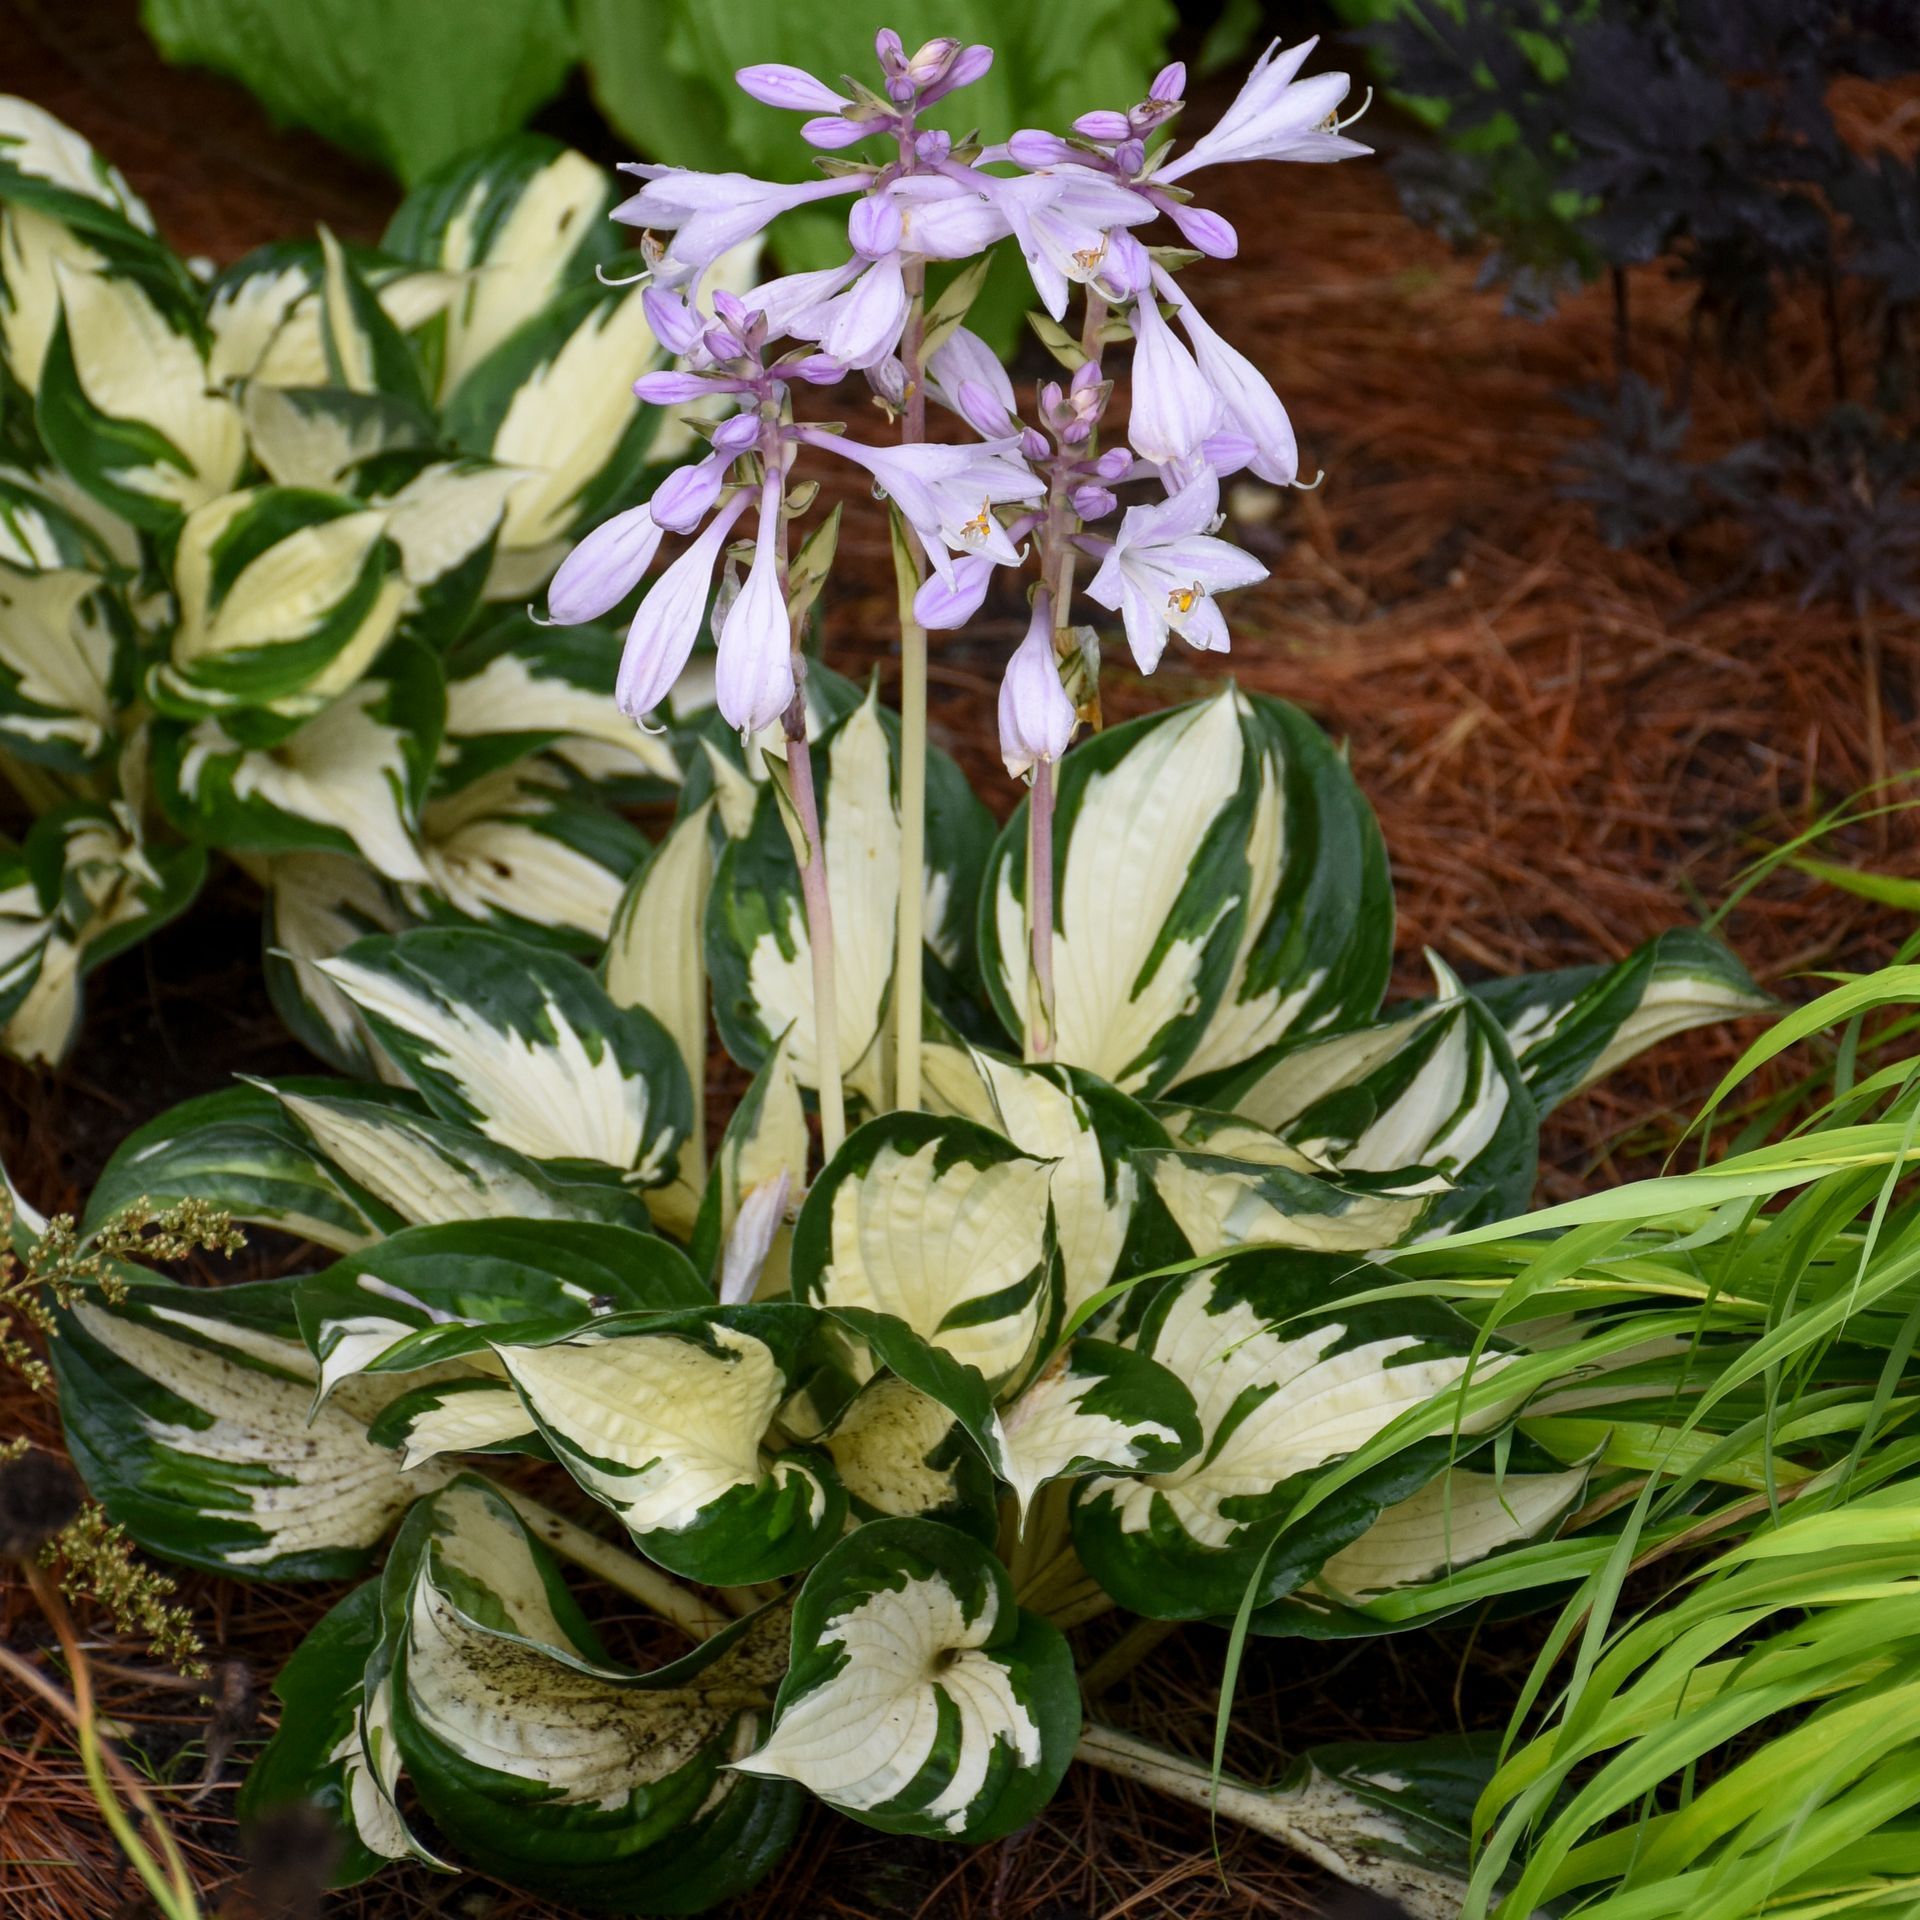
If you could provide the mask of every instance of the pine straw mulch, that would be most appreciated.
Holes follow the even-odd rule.
[[[1572,429],[1561,396],[1612,372],[1612,309],[1597,289],[1541,325],[1505,318],[1472,269],[1405,223],[1377,166],[1223,177],[1217,191],[1245,241],[1245,261],[1207,266],[1192,282],[1223,329],[1272,372],[1326,486],[1312,495],[1236,491],[1237,537],[1263,554],[1273,577],[1236,604],[1234,670],[1245,683],[1295,700],[1342,737],[1382,822],[1399,886],[1401,988],[1418,992],[1426,945],[1476,976],[1611,958],[1723,896],[1745,864],[1875,778],[1919,765],[1920,631],[1883,613],[1869,631],[1844,608],[1799,606],[1708,546],[1671,565],[1608,551],[1551,481]],[[1079,1768],[1029,1833],[974,1855],[881,1837],[822,1814],[741,1916],[990,1916],[1018,1920],[1327,1913],[1346,1897],[1293,1856],[1225,1828],[1216,1865],[1203,1816]],[[354,239],[377,236],[391,192],[306,138],[274,134],[233,88],[161,67],[133,29],[131,0],[56,10],[38,0],[0,0],[9,84],[74,122],[123,167],[179,247],[224,260],[318,218]],[[229,879],[189,919],[98,980],[83,1047],[58,1077],[0,1079],[0,1153],[38,1205],[74,1208],[117,1139],[168,1104],[244,1072],[300,1070],[259,990],[253,905]],[[1502,1722],[1538,1638],[1536,1625],[1468,1623],[1357,1647],[1286,1641],[1255,1646],[1242,1676],[1231,1764],[1256,1777],[1313,1740],[1406,1737]],[[103,1920],[130,1893],[59,1724],[13,1691],[0,1693],[0,1908],[13,1920]],[[1737,1049],[1738,1034],[1670,1044],[1553,1120],[1542,1160],[1546,1196],[1644,1171]],[[1793,997],[1812,969],[1877,965],[1910,929],[1906,917],[1779,874],[1734,913],[1725,931],[1763,982]],[[149,1759],[210,1890],[237,1884],[229,1762],[202,1798],[206,1707],[118,1672],[102,1677],[104,1706]],[[1703,453],[1826,403],[1827,360],[1815,310],[1788,303],[1762,369],[1701,366],[1692,392]],[[1012,800],[993,757],[993,691],[1022,612],[1009,600],[963,640],[942,640],[932,669],[937,736],[1003,806]],[[266,1683],[335,1593],[186,1578],[181,1583],[208,1645]],[[1181,1632],[1103,1704],[1117,1721],[1200,1753],[1210,1740],[1223,1636]],[[890,680],[888,562],[877,518],[849,521],[825,641],[836,666]],[[560,1910],[476,1880],[401,1871],[326,1905],[336,1920],[545,1920]],[[1634,277],[1634,363],[1651,378],[1671,374],[1686,350],[1684,296],[1649,270]],[[1902,145],[1920,122],[1910,89],[1856,89],[1850,115],[1861,139]],[[1154,687],[1114,673],[1109,710],[1121,718],[1207,685],[1214,664],[1171,659]],[[1835,856],[1920,873],[1910,831],[1902,821],[1854,832]],[[41,1651],[50,1639],[18,1584],[0,1587],[0,1629],[15,1649]],[[51,1409],[1,1388],[0,1429],[56,1439]],[[642,1657],[659,1635],[618,1616],[604,1623]],[[1864,380],[1870,331],[1863,315],[1847,334],[1855,380]],[[596,139],[577,103],[563,103],[555,125],[584,144]],[[248,1271],[286,1270],[297,1249],[250,1248]],[[95,1644],[137,1676],[141,1653],[99,1630]]]

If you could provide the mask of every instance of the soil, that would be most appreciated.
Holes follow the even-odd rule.
[[[1473,977],[1608,959],[1724,900],[1747,864],[1871,782],[1919,765],[1920,622],[1796,600],[1712,547],[1650,557],[1608,551],[1583,508],[1555,495],[1554,472],[1578,426],[1564,396],[1613,375],[1613,311],[1603,288],[1570,299],[1544,323],[1506,316],[1475,270],[1404,220],[1379,165],[1219,175],[1218,204],[1241,230],[1243,259],[1197,269],[1189,283],[1218,326],[1269,372],[1291,408],[1316,492],[1235,491],[1235,535],[1269,563],[1271,579],[1235,601],[1230,661],[1172,658],[1151,687],[1123,669],[1109,676],[1108,713],[1119,718],[1198,691],[1223,671],[1297,702],[1343,740],[1385,830],[1398,884],[1400,988],[1420,992],[1427,946]],[[1053,1808],[1025,1835],[972,1854],[878,1836],[823,1814],[741,1915],[1083,1917],[1347,1913],[1346,1895],[1291,1855],[1223,1827],[1216,1858],[1204,1817],[1077,1768]],[[395,191],[306,136],[275,131],[236,87],[162,66],[136,28],[133,0],[0,0],[1,83],[65,117],[123,169],[180,251],[222,261],[320,220],[350,239],[376,239]],[[257,905],[234,874],[216,881],[188,919],[95,978],[81,1048],[56,1076],[0,1068],[0,1151],[25,1194],[45,1209],[75,1208],[106,1155],[136,1124],[234,1074],[306,1070],[259,986]],[[1242,1678],[1229,1764],[1257,1778],[1312,1741],[1501,1726],[1541,1634],[1538,1624],[1467,1621],[1354,1646],[1256,1643]],[[0,1909],[20,1920],[100,1920],[131,1894],[58,1724],[13,1690],[0,1693]],[[1545,1141],[1540,1189],[1549,1198],[1648,1170],[1741,1043],[1732,1031],[1668,1044],[1554,1118]],[[1746,898],[1722,928],[1764,985],[1803,998],[1816,971],[1879,965],[1912,930],[1912,919],[1783,871]],[[229,1759],[201,1797],[206,1708],[140,1680],[141,1654],[94,1621],[95,1644],[132,1667],[104,1680],[105,1707],[152,1760],[210,1888],[236,1874]],[[1825,405],[1828,360],[1816,305],[1787,300],[1761,363],[1700,366],[1692,385],[1697,441],[1706,452]],[[1011,601],[935,654],[935,733],[1004,812],[1014,798],[994,754],[993,694],[1024,614]],[[1202,1628],[1179,1633],[1105,1704],[1115,1720],[1199,1753],[1210,1746],[1224,1636]],[[181,1587],[209,1644],[267,1681],[334,1592],[184,1579]],[[825,620],[827,659],[891,686],[889,564],[877,515],[850,515]],[[536,1920],[559,1910],[479,1881],[401,1871],[326,1905],[339,1920]],[[1686,293],[1652,268],[1633,277],[1633,364],[1666,379],[1686,355]],[[1913,836],[1900,815],[1842,835],[1827,856],[1920,876]],[[1912,88],[1858,90],[1848,107],[1858,137],[1898,146],[1920,125]],[[13,1649],[37,1654],[48,1635],[20,1586],[0,1583],[0,1628]],[[547,123],[602,158],[613,150],[579,97],[564,99]],[[55,1438],[50,1410],[9,1390],[0,1428]],[[1875,339],[1870,315],[1846,315],[1844,354],[1864,370]]]

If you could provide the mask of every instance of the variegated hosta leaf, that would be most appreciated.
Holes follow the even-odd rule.
[[[1156,1092],[1173,1080],[1196,1047],[1233,973],[1248,905],[1248,852],[1259,758],[1249,751],[1232,687],[1213,697],[1103,731],[1061,764],[1056,820],[1054,965],[1058,1060],[1093,1071],[1127,1093]],[[1012,1033],[1025,1031],[1029,988],[1025,920],[1026,813],[1023,806],[997,840],[987,872],[980,917],[981,960],[995,1005]]]
[[[794,1608],[792,1666],[781,1685],[772,1734],[738,1765],[742,1772],[795,1780],[838,1809],[882,1830],[979,1843],[1020,1829],[1048,1802],[1069,1764],[1080,1727],[1080,1706],[1071,1653],[1057,1629],[1016,1606],[1007,1572],[986,1547],[954,1529],[911,1518],[862,1525],[813,1569]]]
[[[300,852],[355,852],[388,880],[419,882],[427,876],[413,833],[437,744],[444,699],[438,663],[425,648],[404,640],[391,645],[374,676],[361,681],[311,719],[272,744],[246,745],[232,729],[253,715],[157,723],[153,731],[154,782],[162,805],[179,829],[212,844],[272,854]]]
[[[82,982],[89,970],[166,923],[190,904],[204,877],[207,857],[200,847],[148,848],[134,814],[122,803],[72,802],[43,814],[28,832],[17,867],[9,864],[0,906],[0,1004],[10,1004],[0,1043],[15,1059],[51,1063],[63,1056],[79,1027]]]
[[[692,1249],[696,1265],[709,1274],[720,1273],[744,1206],[756,1195],[780,1200],[782,1216],[805,1193],[811,1140],[800,1090],[782,1037],[728,1120],[704,1194],[700,1197]],[[792,1235],[784,1223],[773,1234],[758,1278],[757,1298],[785,1297],[789,1291]]]
[[[210,383],[198,314],[173,275],[128,263],[95,267],[56,257],[50,266],[58,307],[39,373],[34,422],[47,449],[72,478],[114,512],[138,526],[164,532],[188,512],[230,491],[244,466],[246,447],[238,406]],[[36,215],[9,215],[10,231]]]
[[[505,767],[428,802],[421,816],[418,847],[428,880],[402,891],[408,908],[423,919],[456,917],[583,952],[598,952],[606,940],[628,880],[649,849],[639,831],[609,809],[578,797],[565,773],[552,764],[530,759]],[[685,945],[694,946],[695,921],[683,921]]]
[[[310,239],[274,242],[250,252],[218,275],[208,295],[209,373],[218,386],[243,381],[254,388],[349,391],[335,378],[323,325],[324,261],[320,244]],[[443,310],[458,288],[455,277],[350,246],[344,252],[360,277],[374,291],[385,314],[402,333],[415,332]]]
[[[130,228],[149,237],[155,233],[153,216],[119,171],[94,150],[81,135],[41,107],[19,96],[0,95],[0,200],[35,206],[85,231],[97,226],[113,229]]]
[[[130,623],[96,572],[64,565],[30,572],[0,562],[0,746],[24,759],[76,772],[98,761],[113,746],[118,708],[128,694]]]
[[[976,1371],[994,1394],[1016,1387],[1053,1337],[1062,1317],[1061,1283],[1048,1203],[1051,1167],[988,1130],[964,1121],[896,1112],[858,1128],[813,1185],[796,1226],[793,1255],[793,1294],[823,1307],[873,1311],[895,1317],[931,1345]]]
[[[823,1456],[766,1450],[773,1416],[800,1371],[815,1316],[789,1303],[722,1308],[637,1320],[630,1315],[536,1344],[496,1340],[493,1347],[555,1454],[583,1486],[615,1511],[645,1553],[671,1571],[715,1585],[745,1585],[781,1577],[809,1564],[839,1535],[845,1519],[845,1497]]]
[[[333,494],[350,490],[363,464],[393,453],[424,450],[432,445],[432,423],[404,402],[379,394],[354,393],[335,387],[280,386],[250,379],[240,389],[241,410],[250,449],[270,480],[278,486]]]
[[[614,240],[603,218],[613,198],[606,170],[542,134],[519,134],[495,141],[433,172],[408,192],[390,223],[382,243],[391,253],[453,276],[457,291],[431,329],[440,398],[450,395],[488,355],[564,290],[591,281],[595,266],[613,258]]]
[[[1587,967],[1489,982],[1472,989],[1502,1025],[1536,1105],[1543,1114],[1605,1076],[1644,1049],[1700,1025],[1766,1011],[1772,1004],[1733,954],[1717,940],[1695,929],[1679,928],[1660,934],[1613,967]]]
[[[550,1166],[487,1139],[469,1125],[447,1121],[425,1110],[411,1095],[347,1082],[283,1081],[266,1085],[322,1155],[359,1188],[413,1226],[508,1218],[602,1221],[639,1228],[649,1224],[643,1197],[625,1184],[617,1170],[581,1162]]]
[[[637,728],[612,702],[620,647],[618,634],[592,624],[564,627],[538,624],[525,613],[501,613],[460,644],[448,659],[448,721],[440,784],[447,790],[531,752],[549,750],[596,785],[636,797],[681,782],[680,767],[665,736]]]
[[[331,1609],[308,1633],[273,1683],[273,1692],[282,1705],[278,1730],[251,1766],[240,1789],[237,1811],[244,1826],[287,1807],[317,1805],[341,1828],[342,1846],[327,1884],[345,1888],[369,1877],[388,1861],[408,1857],[414,1850],[404,1823],[376,1781],[362,1749],[359,1729],[365,1667],[380,1637],[379,1586],[368,1581]]]
[[[1413,1236],[1438,1200],[1451,1190],[1445,1177],[1417,1168],[1395,1173],[1331,1173],[1310,1163],[1289,1165],[1254,1146],[1248,1157],[1183,1149],[1138,1152],[1136,1162],[1194,1252],[1205,1255],[1240,1246],[1294,1247],[1334,1252],[1368,1252],[1402,1244]]]
[[[672,1183],[656,1195],[656,1211],[663,1227],[686,1238],[692,1231],[705,1178],[705,1091],[708,1037],[708,992],[702,929],[713,872],[714,802],[702,801],[678,820],[632,875],[612,917],[598,972],[615,1005],[645,1007],[671,1036],[685,1066],[692,1095],[692,1121]],[[795,1191],[805,1182],[804,1122],[801,1118],[802,1146]]]
[[[1273,1838],[1340,1880],[1384,1896],[1383,1908],[1411,1920],[1458,1920],[1467,1897],[1476,1802],[1493,1774],[1498,1744],[1489,1736],[1451,1736],[1421,1741],[1339,1744],[1310,1748],[1272,1785],[1256,1786],[1220,1775],[1205,1763],[1106,1727],[1092,1725],[1081,1739],[1079,1756]]]
[[[400,1215],[360,1189],[319,1153],[271,1089],[239,1085],[181,1103],[129,1135],[111,1157],[90,1194],[83,1222],[89,1233],[143,1198],[163,1208],[193,1198],[226,1211],[238,1222],[267,1226],[345,1252],[372,1244],[404,1223]],[[314,1080],[283,1082],[283,1094],[303,1090],[321,1094],[334,1083]]]
[[[877,1109],[885,1106],[887,1027],[899,898],[896,724],[878,705],[877,689],[852,704],[813,745],[812,762],[818,785],[834,933],[841,1076]],[[818,1085],[810,958],[797,855],[797,828],[771,791],[763,792],[749,829],[724,850],[707,923],[708,960],[714,982],[716,1016],[724,1042],[743,1064],[757,1065],[780,1032],[791,1031],[796,1072],[807,1087]],[[950,762],[937,755],[929,763],[927,847],[922,918],[932,991],[972,972],[973,955],[960,930],[970,922],[991,823]]]
[[[326,1406],[314,1410],[315,1365],[299,1335],[291,1281],[272,1281],[205,1289],[141,1279],[114,1306],[89,1296],[59,1315],[59,1336],[50,1343],[67,1440],[76,1465],[107,1512],[146,1548],[188,1565],[263,1579],[338,1578],[363,1566],[399,1512],[445,1477],[432,1466],[409,1474],[366,1437],[366,1423],[392,1391],[385,1383],[348,1383]]]
[[[1435,1001],[1400,1008],[1374,1025],[1314,1038],[1283,1042],[1239,1068],[1194,1084],[1195,1095],[1269,1129],[1310,1157],[1344,1175],[1401,1173],[1417,1168],[1444,1175],[1452,1189],[1436,1198],[1424,1226],[1468,1225],[1521,1212],[1530,1198],[1537,1156],[1538,1114],[1498,1022],[1443,964],[1430,955],[1441,989]]]
[[[991,1546],[998,1538],[999,1520],[995,1480],[978,1443],[942,1402],[897,1374],[877,1374],[848,1403],[821,1442],[829,1454],[854,1511],[861,1521],[898,1516],[935,1520],[966,1530]]]
[[[373,289],[336,238],[324,225],[318,233],[321,251],[320,329],[331,385],[356,393],[389,395],[424,409],[427,401],[416,361],[399,328],[379,303]]]
[[[466,1371],[501,1377],[489,1347],[496,1341],[538,1339],[573,1332],[601,1314],[681,1309],[705,1305],[711,1297],[682,1253],[657,1237],[625,1226],[579,1221],[495,1219],[406,1229],[298,1283],[295,1298],[301,1331],[320,1368],[316,1392],[322,1401],[350,1377],[415,1373],[458,1360]]]
[[[1385,1508],[1363,1534],[1326,1560],[1311,1580],[1255,1619],[1258,1631],[1323,1635],[1345,1632],[1375,1633],[1451,1611],[1446,1595],[1450,1576],[1550,1532],[1577,1504],[1590,1474],[1587,1464],[1551,1471],[1497,1470],[1487,1463],[1444,1471],[1417,1492]],[[1475,1596],[1463,1594],[1452,1606],[1466,1605]]]
[[[368,1079],[392,1071],[353,1004],[328,980],[317,965],[369,934],[396,931],[407,922],[389,886],[363,861],[340,853],[284,853],[266,861],[263,939],[263,970],[268,992],[283,1023],[317,1056],[349,1075]]]
[[[923,1053],[923,1074],[930,1107],[976,1121],[1004,1135],[1024,1152],[1053,1163],[1049,1189],[1060,1256],[1065,1310],[1070,1314],[1114,1278],[1138,1205],[1140,1176],[1132,1154],[1167,1145],[1166,1132],[1146,1109],[1088,1074],[1063,1067],[1023,1067],[977,1048],[941,1043],[928,1046]]]
[[[27,572],[75,569],[100,574],[116,573],[138,565],[137,535],[84,494],[76,499],[72,483],[50,470],[35,472],[0,466],[0,563]]]
[[[686,1072],[671,1039],[652,1016],[637,1008],[617,1008],[587,970],[565,956],[500,934],[476,930],[431,928],[361,941],[321,968],[357,1006],[384,1046],[439,1117],[534,1159],[598,1162],[645,1186],[669,1179],[690,1124],[691,1102]]]
[[[441,648],[457,636],[474,608],[492,562],[508,499],[525,478],[521,472],[476,459],[430,460],[403,454],[369,467],[367,477],[377,482],[370,496],[386,515],[387,533],[397,549],[405,599],[400,631]]]
[[[411,1469],[439,1456],[457,1454],[530,1454],[550,1459],[550,1451],[539,1438],[517,1392],[501,1377],[474,1374],[431,1378],[394,1398],[367,1427],[371,1443],[394,1451],[402,1468]]]
[[[1263,1251],[1167,1284],[1151,1301],[1124,1344],[1155,1359],[1193,1392],[1202,1432],[1200,1452],[1170,1473],[1084,1480],[1075,1488],[1074,1540],[1086,1567],[1120,1604],[1161,1619],[1229,1615],[1237,1611],[1267,1541],[1320,1470],[1346,1457],[1408,1411],[1438,1395],[1424,1434],[1484,1431],[1504,1410],[1462,1411],[1455,1387],[1467,1372],[1474,1336],[1469,1325],[1443,1306],[1422,1300],[1350,1305],[1346,1300],[1381,1279],[1381,1270],[1323,1255]],[[1446,1442],[1415,1438],[1313,1511],[1298,1542],[1285,1535],[1266,1566],[1264,1594],[1276,1598],[1368,1525],[1382,1506],[1415,1492],[1444,1462]],[[1503,1364],[1498,1355],[1484,1355],[1474,1372],[1483,1381]]]
[[[1377,1010],[1392,967],[1394,908],[1386,855],[1376,820],[1341,754],[1300,710],[1264,695],[1240,695],[1240,712],[1253,757],[1256,788],[1246,845],[1250,892],[1229,983],[1181,1072],[1191,1078],[1237,1064],[1291,1033],[1313,1033],[1370,1019]]]
[[[640,288],[608,288],[589,278],[559,293],[473,364],[442,404],[447,434],[461,450],[524,474],[508,502],[486,595],[491,599],[524,600],[542,584],[570,542],[631,488],[660,429],[660,414],[631,394],[633,379],[662,356],[644,313]]]
[[[408,595],[384,511],[348,496],[270,485],[226,495],[187,515],[175,550],[173,579],[181,610],[168,661],[152,670],[150,693],[163,709],[182,717],[258,709],[259,718],[231,723],[237,737],[265,745],[318,713],[362,678],[393,634]]]
[[[640,1674],[610,1663],[546,1554],[498,1492],[467,1475],[408,1516],[380,1590],[384,1636],[368,1667],[368,1685],[387,1713],[365,1715],[364,1731],[390,1735],[395,1769],[463,1861],[577,1907],[658,1913],[696,1912],[752,1885],[786,1849],[798,1817],[801,1796],[779,1783],[747,1779],[725,1769],[757,1740],[787,1655],[787,1615],[781,1607],[762,1611],[673,1664]]]

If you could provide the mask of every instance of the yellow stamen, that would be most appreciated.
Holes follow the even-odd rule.
[[[1091,273],[1103,262],[1109,248],[1107,239],[1104,235],[1098,248],[1078,250],[1073,255],[1076,265],[1085,273]]]
[[[1191,612],[1198,599],[1202,596],[1202,587],[1197,581],[1191,588],[1173,588],[1168,595],[1168,604],[1170,611],[1183,616]]]
[[[990,500],[984,500],[978,515],[961,526],[959,532],[963,541],[969,544],[986,541],[991,525]]]

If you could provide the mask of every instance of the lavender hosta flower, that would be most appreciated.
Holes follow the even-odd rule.
[[[763,104],[782,109],[818,114],[841,112],[855,103],[802,69],[783,63],[763,63],[737,69],[734,78],[741,89]]]
[[[1040,301],[1056,321],[1064,317],[1070,285],[1095,282],[1106,263],[1111,231],[1149,222],[1157,215],[1152,203],[1111,177],[1083,166],[1065,164],[1008,178],[977,174],[980,189],[992,199],[1020,248]]]
[[[1029,629],[1007,664],[999,693],[998,719],[1001,754],[1010,777],[1023,778],[1040,762],[1055,762],[1065,753],[1076,723],[1076,709],[1062,687],[1052,636],[1051,598],[1043,591],[1036,595]]]
[[[1130,648],[1141,671],[1150,674],[1160,662],[1170,630],[1199,651],[1228,651],[1228,634],[1213,595],[1264,579],[1267,569],[1248,554],[1210,533],[1218,517],[1218,484],[1211,472],[1206,472],[1164,502],[1131,507],[1087,592],[1096,603],[1121,613]]]
[[[1018,564],[1019,552],[992,510],[997,505],[1040,498],[1047,486],[1017,455],[1017,436],[960,447],[924,443],[877,448],[805,428],[797,436],[821,450],[836,453],[864,467],[914,528],[937,575],[952,584],[954,554],[975,555],[1000,565]]]
[[[1225,465],[1215,460],[1216,471],[1229,471],[1248,465],[1257,476],[1275,485],[1291,485],[1298,475],[1298,448],[1290,420],[1275,390],[1249,359],[1225,341],[1204,318],[1171,276],[1156,268],[1155,281],[1168,296],[1190,342],[1199,374],[1219,401],[1219,425],[1222,433],[1242,438],[1252,447],[1249,457]]]
[[[783,476],[775,472],[763,485],[753,562],[746,581],[727,611],[719,636],[715,680],[716,703],[727,722],[744,734],[754,734],[778,720],[794,700],[795,686],[792,664],[791,629],[775,543],[782,507]]]
[[[1132,399],[1127,438],[1140,457],[1158,467],[1180,466],[1195,457],[1220,420],[1223,403],[1203,374],[1193,354],[1173,335],[1150,290],[1135,302],[1129,317],[1136,344],[1131,380]]]
[[[735,455],[719,450],[698,461],[678,466],[659,486],[649,504],[655,522],[667,531],[684,534],[692,532],[711,510],[719,495]]]
[[[602,524],[578,543],[559,567],[548,588],[548,617],[554,624],[571,625],[592,621],[613,608],[637,585],[658,551],[664,532],[653,518],[648,504],[625,511]]]
[[[700,632],[715,564],[733,526],[749,502],[744,492],[722,505],[703,532],[664,572],[643,599],[630,625],[616,683],[616,705],[628,716],[641,722],[665,697],[684,668]]]
[[[953,561],[949,574],[932,573],[917,591],[913,605],[915,622],[926,631],[952,631],[965,626],[979,611],[990,588],[994,567],[992,559],[970,554]]]
[[[707,173],[649,163],[623,163],[621,170],[642,179],[643,187],[612,210],[613,219],[646,231],[671,233],[670,244],[650,260],[657,286],[696,288],[707,270],[727,251],[760,234],[777,216],[812,203],[860,191],[866,182],[858,175],[791,184],[762,181],[741,173]]]
[[[925,371],[929,396],[982,431],[974,415],[961,405],[960,394],[965,385],[974,385],[984,391],[1007,421],[1015,416],[1017,403],[1013,385],[1000,359],[979,336],[962,326],[956,327],[928,359]],[[1011,429],[1003,424],[992,431],[1003,435]]]
[[[1295,76],[1317,44],[1317,35],[1284,52],[1276,39],[1256,63],[1233,102],[1212,129],[1154,172],[1160,186],[1169,186],[1208,166],[1247,160],[1267,160],[1324,163],[1365,155],[1372,150],[1339,134],[1333,116],[1350,89],[1350,77],[1342,73],[1319,74],[1300,81]]]

